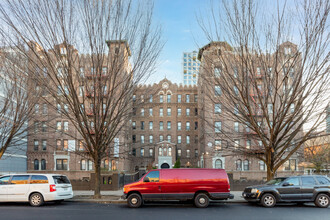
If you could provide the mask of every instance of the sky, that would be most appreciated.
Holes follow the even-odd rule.
[[[196,14],[199,7],[204,6],[207,1],[201,0],[155,0],[154,17],[154,21],[161,24],[163,28],[163,40],[165,41],[165,45],[159,59],[159,64],[156,73],[149,78],[148,83],[153,83],[158,82],[165,77],[175,83],[183,83],[182,70],[182,60],[183,52],[190,52],[195,50],[198,51],[197,43],[200,45],[206,45],[208,42],[197,34],[199,29],[196,19]],[[194,39],[198,37],[198,40]]]

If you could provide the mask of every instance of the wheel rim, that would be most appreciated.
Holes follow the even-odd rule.
[[[204,198],[199,198],[199,203],[201,204],[205,204],[206,203],[206,199]]]
[[[320,196],[318,200],[320,205],[323,206],[324,206],[328,205],[329,201],[327,197],[325,196]]]
[[[138,201],[137,198],[132,198],[131,201],[131,203],[135,205],[135,203],[136,205]]]
[[[41,197],[38,195],[33,195],[31,198],[31,203],[34,205],[39,205],[41,201]]]
[[[268,206],[270,206],[274,204],[274,198],[271,196],[266,196],[264,199],[264,203]]]

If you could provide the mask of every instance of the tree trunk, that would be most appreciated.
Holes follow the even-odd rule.
[[[273,179],[275,174],[275,173],[270,166],[267,166],[267,181],[269,181]]]
[[[96,158],[94,163],[95,173],[95,177],[94,194],[94,198],[97,199],[101,198],[101,175],[100,162],[101,162],[99,158]]]
[[[267,150],[266,164],[267,166],[267,181],[269,181],[273,179],[275,174],[273,159],[273,154],[270,148],[269,150]]]

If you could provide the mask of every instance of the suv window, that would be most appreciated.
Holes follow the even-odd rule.
[[[3,176],[5,177],[1,177],[0,180],[0,185],[7,185],[9,181],[10,177],[11,176]]]
[[[152,172],[148,173],[144,179],[145,180],[146,178],[149,179],[149,182],[159,182],[159,171],[150,171]]]
[[[11,180],[11,184],[27,184],[30,176],[28,175],[14,175]]]
[[[330,183],[330,182],[327,178],[323,177],[316,177],[316,178],[320,185],[329,185]]]
[[[55,184],[70,184],[70,183],[69,179],[65,176],[53,176],[53,177]]]
[[[299,178],[297,177],[292,177],[294,178],[290,178],[286,180],[284,180],[286,181],[282,184],[287,183],[291,186],[299,186],[300,185]]]
[[[316,182],[313,177],[301,177],[302,181],[302,185],[316,185]]]
[[[48,178],[46,176],[40,175],[32,175],[30,182],[30,184],[47,184],[48,182]]]

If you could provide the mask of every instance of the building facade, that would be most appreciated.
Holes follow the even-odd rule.
[[[185,52],[183,53],[182,62],[182,68],[183,84],[186,85],[197,85],[198,79],[199,70],[200,66],[200,62],[197,58],[198,52],[196,51],[192,51],[194,52]]]

